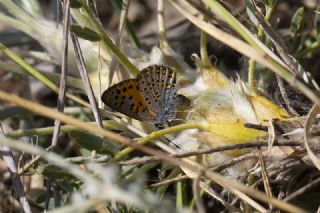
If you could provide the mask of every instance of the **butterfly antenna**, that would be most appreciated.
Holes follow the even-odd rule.
[[[176,148],[177,148],[181,149],[181,147],[174,142],[172,141],[174,140],[170,140],[165,136],[162,137],[166,140],[167,143],[172,145]]]
[[[175,112],[187,112],[189,113],[193,110],[190,109],[188,110],[175,110]]]
[[[185,117],[185,119],[181,119],[179,120],[184,120],[187,121],[188,120],[190,115],[193,110],[189,110],[191,109],[187,110],[179,110],[175,111],[176,113],[179,112],[186,112],[187,114]],[[178,120],[179,119],[172,119],[174,120]]]
[[[166,140],[167,143],[170,144],[171,144],[177,148],[181,148],[171,140],[166,137],[167,136],[162,136],[163,139]],[[163,124],[157,123],[159,124],[154,124],[155,128],[158,130],[160,130],[165,129],[165,125]]]
[[[185,119],[177,118],[173,119],[170,121],[185,121]]]

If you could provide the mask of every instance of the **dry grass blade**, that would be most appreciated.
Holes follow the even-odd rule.
[[[186,157],[197,155],[208,154],[212,153],[225,151],[230,150],[242,149],[249,148],[253,148],[265,146],[269,146],[269,142],[249,142],[245,143],[236,143],[232,145],[227,145],[214,148],[209,148],[197,151],[191,151],[182,153],[174,154],[173,156],[181,158]],[[290,141],[279,142],[275,141],[273,145],[276,146],[298,146],[302,145],[298,142]]]
[[[119,49],[122,49],[122,40],[124,32],[124,30],[127,18],[128,10],[130,2],[130,0],[123,0],[122,2],[120,18],[118,30],[118,36],[115,43],[116,47],[119,47]],[[112,82],[118,63],[117,59],[115,55],[113,55],[112,58],[110,65],[109,72],[108,85],[111,86]],[[121,76],[122,81],[126,77],[128,77],[128,74],[124,73],[120,68],[119,73]]]
[[[197,178],[193,179],[192,190],[193,188],[193,195],[195,202],[197,210],[197,212],[201,213],[205,213],[206,212],[205,209],[202,199],[200,195],[200,190],[198,189],[200,189],[199,185],[200,181],[200,177],[198,176]]]
[[[306,123],[304,129],[304,145],[311,160],[318,169],[319,171],[320,169],[320,160],[314,153],[311,149],[308,142],[309,140],[310,135],[309,132],[311,128],[313,123],[316,119],[317,116],[320,111],[320,110],[319,106],[315,105],[314,105],[311,110],[310,110],[306,120]]]
[[[232,189],[231,192],[235,194],[237,197],[245,202],[255,209],[260,212],[267,212],[267,211],[264,207],[259,204],[254,200],[242,192],[236,189]]]
[[[78,68],[82,79],[86,89],[87,95],[91,104],[93,113],[98,126],[101,128],[103,127],[100,115],[99,114],[97,103],[92,89],[91,84],[89,79],[88,74],[83,57],[82,52],[80,47],[79,42],[76,36],[72,34],[71,35],[71,36],[73,44],[76,54],[76,59]]]
[[[60,113],[64,111],[64,104],[66,89],[67,72],[68,52],[68,45],[70,21],[70,4],[69,0],[65,0],[63,3],[63,13],[64,17],[63,19],[64,23],[63,32],[63,44],[62,51],[61,68],[60,85],[59,89],[57,105],[57,109]],[[55,120],[54,125],[54,130],[52,138],[51,145],[53,147],[57,146],[59,134],[60,133],[61,121],[59,120]],[[50,200],[51,196],[51,191],[52,181],[49,179],[47,179],[46,188],[45,206],[45,210],[48,210]],[[57,191],[55,186],[54,193],[55,207],[59,207],[61,206],[59,196],[59,191]]]
[[[213,170],[214,171],[219,172],[224,170],[242,161],[244,161],[248,159],[257,158],[258,158],[258,155],[255,153],[250,153],[234,158],[231,160],[225,163],[219,165],[212,168]]]
[[[263,180],[264,186],[266,193],[268,196],[272,196],[272,191],[270,185],[270,183],[268,175],[266,168],[265,162],[263,157],[261,149],[259,147],[259,161],[261,169],[261,172]],[[272,205],[269,204],[270,209],[274,208],[272,206]]]
[[[64,104],[66,89],[67,71],[68,51],[68,46],[69,30],[70,22],[69,24],[70,18],[70,7],[69,9],[70,4],[69,0],[65,0],[63,6],[64,21],[63,34],[63,43],[62,52],[61,67],[60,84],[58,98],[57,105],[57,109],[60,113],[64,111]],[[52,138],[51,146],[56,146],[58,141],[58,135],[59,137],[61,123],[59,120],[55,120],[54,126],[54,130]]]
[[[287,196],[284,200],[288,202],[307,192],[312,189],[314,189],[314,188],[319,186],[320,184],[320,178],[317,179],[306,185],[302,187],[296,191]]]
[[[183,181],[191,178],[186,175],[182,175],[184,176],[180,176],[178,177],[165,180],[162,181],[154,184],[149,185],[152,187],[159,187],[164,185],[168,185],[169,184],[178,182]]]
[[[30,213],[32,212],[26,196],[24,190],[24,186],[21,180],[19,174],[18,176],[17,171],[15,163],[10,147],[4,144],[0,145],[0,152],[9,171],[12,179],[13,184],[14,184],[17,195],[25,213]],[[2,137],[4,139],[4,135],[1,123],[0,124],[0,141]]]
[[[157,4],[158,10],[158,18],[158,25],[160,44],[159,43],[160,49],[162,49],[167,48],[169,45],[167,41],[166,33],[164,13],[164,4],[163,0],[157,0],[158,2],[158,6]]]
[[[136,159],[132,159],[125,161],[120,161],[119,164],[122,165],[135,165],[144,164],[150,161],[154,161],[159,160],[157,157],[150,156],[146,156],[141,158]]]
[[[276,135],[275,136],[275,131],[274,126],[272,120],[269,120],[268,131],[268,151],[267,149],[268,154],[270,153],[273,146],[274,146]]]

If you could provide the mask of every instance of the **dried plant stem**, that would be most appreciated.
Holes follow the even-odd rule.
[[[211,169],[214,171],[216,171],[218,172],[223,170],[237,163],[250,158],[258,158],[258,155],[254,153],[249,153],[249,154],[238,157],[231,160],[230,161],[218,166],[217,166]],[[151,185],[151,187],[158,187],[160,186],[169,184],[185,180],[191,178],[186,175],[182,176],[181,176],[174,178],[165,180]],[[147,159],[154,160],[154,158],[150,157],[146,158],[143,159]]]
[[[90,81],[85,63],[79,42],[77,38],[74,34],[71,34],[71,38],[73,43],[74,48],[76,57],[76,60],[79,72],[85,86],[85,88],[89,101],[90,102],[93,114],[98,127],[103,128],[102,121],[99,112],[97,102],[94,95]],[[96,156],[96,152],[94,149],[92,152],[92,156]]]
[[[165,22],[164,2],[163,0],[158,0],[158,8],[157,12],[158,20],[158,25],[159,31],[160,43],[159,45],[161,50],[168,47],[169,45],[167,41],[166,33]]]
[[[262,179],[263,177],[264,188],[266,192],[267,195],[272,196],[272,193],[270,185],[269,177],[266,169],[265,162],[263,158],[261,149],[259,148],[258,152],[259,154],[259,162],[261,169]],[[269,204],[269,208],[271,209],[273,208],[271,204]]]
[[[121,51],[122,49],[122,41],[125,23],[126,23],[128,10],[130,1],[128,0],[123,0],[122,2],[119,25],[118,30],[118,36],[116,40],[115,44]],[[111,86],[113,77],[115,73],[118,63],[118,62],[116,59],[115,55],[113,55],[111,61],[109,71],[108,85]],[[127,76],[119,70],[121,75],[121,76],[120,80],[124,80]]]
[[[149,185],[152,187],[159,187],[161,186],[170,184],[182,181],[189,179],[191,178],[186,175],[182,175],[182,176],[177,177],[161,181],[157,183]]]
[[[25,213],[32,213],[31,208],[28,202],[24,191],[24,187],[19,175],[17,174],[17,170],[10,147],[8,145],[0,144],[0,154],[1,154],[6,165],[10,173],[12,180],[14,186],[19,200],[23,209]],[[3,132],[3,130],[1,124],[0,125],[0,140],[5,138]]]
[[[71,35],[72,41],[75,49],[77,65],[87,93],[88,98],[92,108],[95,119],[97,123],[98,127],[102,128],[103,127],[102,124],[101,117],[100,117],[97,105],[96,99],[95,99],[91,85],[88,74],[83,57],[79,42],[76,36],[72,34]]]
[[[17,130],[9,132],[6,135],[6,137],[16,138],[28,136],[33,136],[38,135],[36,136],[45,135],[49,135],[53,133],[54,127],[43,127],[45,128],[40,128],[24,130]],[[113,129],[125,131],[127,129],[125,128],[117,122],[112,120],[104,120],[106,121],[102,121],[103,127],[109,129]],[[77,131],[78,129],[77,127],[70,125],[64,125],[60,127],[61,132],[66,133],[74,131]],[[86,122],[90,125],[93,125],[97,123],[95,122]]]
[[[197,155],[208,154],[216,152],[220,152],[229,150],[242,149],[251,148],[255,148],[264,146],[268,146],[268,142],[247,142],[245,143],[238,143],[231,145],[222,146],[214,148],[206,149],[197,151],[193,151],[176,154],[174,156],[179,158],[192,156]],[[280,143],[275,141],[274,146],[301,146],[301,143],[297,142],[282,142]]]
[[[69,0],[65,0],[63,6],[64,21],[63,34],[63,41],[61,65],[60,85],[59,90],[58,98],[57,109],[60,113],[64,111],[64,102],[66,90],[67,67],[68,55],[68,47],[69,29],[70,23],[69,25],[70,15]],[[54,130],[52,139],[51,146],[56,146],[58,141],[58,135],[59,137],[61,123],[59,120],[55,120],[54,126]]]
[[[65,158],[69,161],[73,163],[78,164],[91,163],[89,162],[96,163],[104,163],[109,161],[110,160],[110,156],[104,155],[100,155],[102,156],[91,157],[93,156],[87,157],[78,156],[80,157],[75,157]]]
[[[127,18],[125,20],[125,24],[126,30],[130,38],[130,39],[135,47],[140,49],[141,45],[139,40],[131,24]],[[112,0],[114,3],[115,7],[117,11],[121,11],[122,13],[121,2],[117,0]]]
[[[64,111],[64,104],[66,89],[67,70],[68,54],[68,46],[70,19],[70,4],[69,0],[65,0],[63,3],[63,16],[64,14],[63,23],[63,42],[62,51],[61,68],[60,85],[58,94],[57,109],[60,113]],[[61,121],[56,119],[54,123],[54,129],[51,144],[52,147],[56,147],[58,142],[58,138],[60,133]],[[48,210],[50,199],[51,198],[50,191],[52,183],[50,179],[47,179],[45,198],[45,209]],[[59,191],[58,192],[56,185],[54,188],[55,207],[59,207],[60,206]]]
[[[213,167],[213,171],[219,172],[238,163],[245,160],[252,158],[258,158],[258,155],[255,153],[247,153],[249,154],[242,155],[227,162],[219,165],[215,167]]]
[[[119,164],[122,165],[135,165],[144,164],[151,161],[159,160],[159,158],[152,156],[147,156],[140,158],[136,159],[132,159],[125,161],[120,161]]]
[[[320,178],[317,178],[317,179],[306,185],[300,188],[296,191],[292,193],[285,198],[284,197],[284,201],[287,201],[288,202],[294,199],[310,190],[320,185]]]
[[[267,210],[262,206],[242,192],[235,189],[231,191],[238,197],[238,198],[242,200],[248,204],[252,207],[259,211],[260,212],[267,212]]]
[[[318,115],[320,111],[320,107],[318,105],[314,105],[309,112],[307,118],[304,129],[304,145],[311,160],[318,170],[320,170],[320,160],[317,155],[313,152],[309,145],[310,132],[309,132],[311,128],[313,123],[316,119],[317,113]]]
[[[17,174],[20,175],[24,174],[25,173],[36,163],[40,160],[40,156],[37,156],[35,157],[28,162],[24,164],[22,168],[20,169],[19,169]],[[46,148],[46,151],[49,151],[53,148],[50,146]]]
[[[202,199],[200,195],[200,189],[199,185],[200,181],[200,177],[198,176],[197,178],[193,179],[192,190],[193,188],[193,195],[195,202],[197,210],[197,212],[201,213],[205,213],[206,212],[205,209]]]

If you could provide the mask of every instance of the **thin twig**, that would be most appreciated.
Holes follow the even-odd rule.
[[[118,36],[116,40],[115,44],[120,50],[124,49],[122,48],[122,40],[123,36],[124,28],[126,24],[127,16],[130,0],[123,0],[122,3],[121,9],[120,20],[118,31]],[[112,80],[115,73],[115,71],[119,63],[115,55],[113,53],[109,69],[109,73],[108,86],[111,86]],[[127,77],[121,70],[120,73],[122,75],[121,78]]]
[[[70,6],[69,0],[65,0],[63,3],[63,12],[64,16],[63,21],[64,19],[63,36],[63,40],[61,69],[60,82],[59,92],[57,104],[57,109],[60,113],[64,111],[64,104],[66,88],[67,72],[68,52],[68,47],[69,29],[70,23],[69,25],[70,17],[70,10],[69,6]],[[59,137],[61,123],[60,121],[56,119],[54,125],[54,130],[52,139],[51,144],[51,146],[56,146],[58,141],[58,135]]]
[[[274,125],[271,118],[270,120],[269,118],[268,124],[269,122],[268,129],[268,143],[267,154],[268,156],[271,151],[274,144],[276,136]]]
[[[110,156],[104,155],[100,155],[102,156],[98,156],[92,157],[93,156],[86,157],[80,156],[76,157],[72,157],[65,159],[75,164],[93,163],[104,163],[110,160]]]
[[[232,145],[228,145],[214,148],[200,150],[198,151],[193,151],[176,154],[172,155],[175,157],[179,157],[180,158],[192,156],[197,155],[208,154],[216,152],[220,152],[224,151],[237,149],[254,148],[265,146],[268,146],[268,142],[249,142],[245,143],[237,143]],[[287,142],[276,142],[275,141],[274,146],[301,146],[301,143],[297,142],[289,141],[285,141]]]
[[[300,188],[296,191],[287,196],[284,200],[284,201],[288,202],[294,199],[310,190],[320,185],[320,178],[317,178],[317,179],[306,185]]]
[[[259,211],[257,212],[266,212],[266,209],[261,205],[254,200],[253,199],[242,192],[236,189],[234,189],[230,191],[235,194],[238,198],[242,200],[257,210]]]
[[[13,184],[15,187],[18,198],[20,202],[25,213],[30,213],[32,212],[30,206],[28,202],[24,191],[24,187],[20,179],[19,175],[17,175],[17,171],[15,163],[13,157],[10,147],[6,145],[0,144],[0,152],[9,171],[12,179]],[[4,138],[4,135],[1,123],[0,125],[0,137]]]
[[[159,159],[159,158],[152,156],[143,156],[145,157],[135,159],[131,159],[126,161],[120,161],[119,164],[122,165],[133,165],[144,164],[150,161],[160,160]]]
[[[99,112],[96,99],[95,98],[90,81],[85,63],[79,42],[77,38],[74,34],[71,34],[71,37],[75,52],[77,66],[81,77],[85,86],[85,88],[89,101],[91,105],[93,114],[97,123],[98,128],[103,128],[102,121]],[[92,150],[92,155],[95,156],[97,152],[93,151]]]
[[[220,164],[220,165],[213,168],[213,171],[219,172],[238,163],[245,160],[252,158],[258,158],[257,154],[255,153],[249,153],[244,155],[243,155],[236,158],[234,158],[231,160],[223,164]]]
[[[266,193],[268,196],[272,196],[272,193],[269,180],[268,174],[266,169],[265,162],[263,158],[261,149],[259,148],[258,152],[259,154],[259,161],[261,169],[261,172],[263,180],[264,186]],[[272,209],[273,208],[271,204],[269,204],[270,209]]]
[[[267,169],[269,173],[268,173],[269,178],[273,178],[275,176],[279,174],[279,172],[283,172],[285,170],[289,170],[293,168],[294,167],[300,167],[301,165],[301,161],[298,161],[293,159],[289,159],[289,161],[281,161],[279,166],[279,162],[277,162],[269,166]],[[261,178],[255,182],[255,183],[251,185],[252,188],[256,187],[262,183],[262,178]]]
[[[19,170],[17,174],[20,175],[24,174],[27,170],[28,172],[28,169],[40,160],[40,156],[37,156],[31,160],[27,163],[20,169]],[[47,149],[46,147],[46,151],[49,151],[54,147],[50,146]]]
[[[193,195],[195,202],[197,210],[197,212],[201,213],[205,213],[206,212],[205,209],[202,198],[201,198],[200,194],[199,185],[200,181],[200,177],[198,176],[197,178],[193,179],[192,190],[193,188]]]
[[[70,4],[69,0],[65,0],[63,3],[63,16],[64,14],[63,23],[63,37],[62,56],[60,81],[59,94],[58,93],[57,109],[60,113],[64,111],[64,104],[66,89],[67,72],[68,52],[69,27],[71,25],[69,24],[70,18]],[[61,121],[57,119],[56,119],[54,123],[54,129],[51,144],[52,148],[53,147],[57,146],[59,134],[60,134]],[[51,195],[50,194],[51,182],[49,179],[46,185],[46,191],[45,208],[47,211],[49,204]],[[58,197],[55,197],[55,203],[61,203],[57,201]],[[58,207],[60,206],[56,206],[54,207]]]
[[[159,187],[161,186],[170,184],[182,181],[189,179],[190,179],[190,177],[186,175],[182,175],[184,176],[180,176],[175,178],[164,180],[160,182],[153,184],[150,185],[150,187]]]
[[[79,42],[77,38],[74,34],[71,34],[72,41],[75,49],[77,65],[82,79],[83,80],[89,101],[92,107],[92,110],[98,127],[103,128],[101,118],[98,111],[96,99],[95,99],[91,85],[88,74],[83,57]]]
[[[160,43],[159,45],[161,50],[168,47],[169,46],[167,41],[166,32],[165,23],[164,4],[163,0],[158,0],[157,15],[158,21],[159,35],[160,39]]]

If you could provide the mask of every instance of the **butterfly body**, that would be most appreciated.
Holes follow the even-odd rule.
[[[156,125],[163,125],[175,118],[176,99],[177,95],[176,86],[176,73],[171,68],[161,65],[152,65],[142,70],[135,79],[128,79],[116,84],[109,88],[103,93],[101,98],[104,103],[113,109],[130,117],[138,120],[151,122]]]

